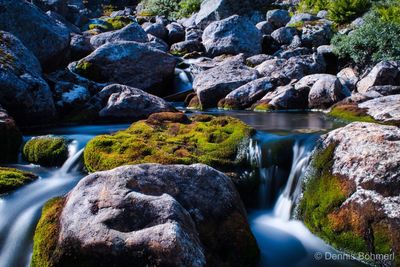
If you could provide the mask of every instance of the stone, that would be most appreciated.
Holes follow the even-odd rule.
[[[91,96],[89,90],[85,87],[81,85],[74,84],[69,82],[60,81],[56,83],[54,89],[55,93],[54,98],[56,102],[56,106],[60,113],[65,113],[69,111],[77,108],[81,106],[89,100]]]
[[[17,160],[18,156],[19,149],[22,143],[22,135],[15,122],[13,118],[9,115],[7,111],[0,106],[0,151],[3,151],[0,154],[0,162],[9,162]]]
[[[328,22],[324,20],[319,20],[321,21],[314,21],[311,23],[305,23],[303,27],[302,28],[302,33],[301,37],[302,43],[304,46],[311,47],[318,47],[324,45],[329,45],[330,41],[333,36],[334,32],[333,33],[331,22]]]
[[[259,65],[268,60],[274,59],[274,57],[270,55],[262,54],[258,54],[260,55],[257,55],[250,57],[246,59],[246,65],[250,66],[251,67],[255,67]]]
[[[68,149],[68,144],[66,139],[60,137],[46,136],[39,136],[31,139],[24,145],[23,150],[23,155],[24,159],[30,163],[37,164],[42,166],[47,167],[61,166],[67,159],[69,154]]]
[[[250,56],[262,53],[262,33],[246,18],[235,15],[225,19],[211,23],[204,31],[202,38],[206,53],[212,57],[218,56],[224,54],[231,54],[235,55],[241,53],[243,53]]]
[[[271,36],[278,44],[283,45],[290,45],[293,40],[294,36],[298,34],[297,29],[296,29],[292,27],[282,27],[278,29],[271,33]]]
[[[196,40],[192,40],[188,41],[184,41],[176,43],[172,45],[170,50],[172,54],[180,56],[183,55],[195,52],[200,52],[200,53],[204,51],[204,47],[202,43],[200,41]]]
[[[290,16],[289,12],[287,10],[279,9],[275,9],[273,10],[269,10],[266,15],[266,18],[267,22],[271,23],[275,29],[277,29],[285,26],[290,20],[291,19]]]
[[[357,72],[357,71],[350,67],[349,67],[342,69],[337,75],[337,76],[344,87],[345,86],[349,88],[349,90],[354,91],[356,88],[356,84],[357,84],[359,80],[359,76]]]
[[[185,28],[180,24],[176,22],[172,22],[166,26],[167,32],[168,30],[168,35],[167,37],[168,43],[172,45],[172,44],[180,42],[185,40]]]
[[[316,16],[306,13],[299,13],[294,15],[293,15],[290,20],[287,24],[286,26],[291,26],[296,25],[299,23],[305,22],[318,20],[319,18]]]
[[[159,38],[163,40],[167,40],[168,35],[168,31],[164,25],[160,23],[153,23],[149,25],[145,27],[144,26],[144,31],[148,34],[150,34]]]
[[[260,30],[260,32],[264,35],[270,35],[274,30],[274,26],[273,28],[272,24],[266,21],[263,21],[256,24],[256,28]]]
[[[395,61],[382,61],[375,66],[367,75],[367,76],[361,79],[357,84],[357,91],[361,93],[366,92],[371,86],[382,85],[400,85],[400,66],[399,62]]]
[[[400,125],[400,94],[396,94],[398,95],[393,95],[385,96],[373,99],[361,103],[357,106],[361,109],[367,109],[366,113],[374,119],[374,120],[389,124],[393,124]]]
[[[73,34],[71,36],[70,48],[71,54],[71,58],[74,60],[78,60],[90,54],[94,49],[90,42],[90,38],[83,35]]]

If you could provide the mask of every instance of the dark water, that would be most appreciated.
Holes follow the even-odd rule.
[[[237,117],[258,130],[249,149],[249,159],[255,162],[258,166],[257,170],[262,180],[258,195],[254,196],[256,205],[253,209],[249,209],[249,221],[260,247],[262,256],[261,266],[363,266],[359,263],[352,261],[315,260],[315,253],[339,253],[308,231],[306,227],[300,222],[290,218],[294,207],[294,202],[300,193],[300,183],[311,152],[320,134],[339,126],[321,113],[265,113],[243,112],[224,112],[218,111],[217,114],[224,114]],[[60,168],[45,168],[21,162],[13,166],[33,172],[39,175],[40,179],[8,195],[0,197],[0,267],[11,267],[28,266],[31,257],[33,232],[39,218],[41,208],[48,199],[67,193],[85,174],[82,167],[81,160],[82,151],[87,142],[96,135],[113,132],[127,128],[127,124],[119,125],[102,125],[63,127],[31,132],[24,137],[28,139],[32,136],[47,134],[64,136],[72,140],[69,160]],[[216,113],[212,109],[209,113]]]

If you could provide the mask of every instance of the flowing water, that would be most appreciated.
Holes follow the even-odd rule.
[[[254,197],[253,204],[249,206],[249,218],[251,227],[259,244],[261,252],[261,259],[260,266],[360,266],[360,263],[351,261],[319,261],[314,258],[315,253],[336,252],[328,245],[308,231],[302,223],[291,218],[295,202],[301,192],[301,181],[311,153],[319,134],[338,126],[320,113],[266,113],[240,112],[224,112],[218,111],[218,114],[227,114],[241,119],[258,130],[249,149],[249,160],[253,161],[257,167],[256,171],[261,179],[258,196]],[[82,153],[87,142],[96,135],[113,132],[127,128],[127,124],[119,125],[98,125],[55,128],[29,134],[25,136],[26,140],[34,136],[48,134],[63,136],[71,140],[69,148],[70,154],[68,159],[61,168],[45,168],[25,163],[22,159],[16,164],[10,166],[36,173],[40,178],[36,181],[21,188],[13,193],[0,197],[0,267],[13,267],[28,266],[31,257],[33,233],[40,215],[41,208],[48,199],[65,194],[85,175],[82,165]]]

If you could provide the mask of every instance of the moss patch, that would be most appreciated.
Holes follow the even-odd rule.
[[[33,253],[31,263],[31,267],[47,267],[56,266],[59,256],[59,247],[58,249],[57,244],[59,233],[59,218],[61,214],[64,203],[64,198],[58,197],[50,200],[45,204],[42,210],[42,215],[37,225],[34,237]]]
[[[95,137],[87,144],[84,154],[85,165],[90,172],[112,169],[122,165],[146,163],[177,164],[205,163],[221,170],[236,168],[244,164],[246,160],[237,157],[244,142],[247,142],[254,130],[239,120],[229,117],[218,117],[206,116],[187,118],[178,113],[161,113],[150,116],[147,120],[134,123],[126,130],[118,132],[112,135],[103,135]]]
[[[357,104],[353,103],[355,104],[347,104],[334,106],[330,112],[329,113],[330,116],[343,120],[350,122],[358,121],[363,122],[368,122],[377,123],[377,122],[374,118],[367,114],[367,110],[359,108]]]
[[[106,23],[110,24],[113,30],[116,30],[121,29],[130,24],[134,21],[128,17],[118,16],[115,17],[106,19]]]
[[[266,102],[261,101],[257,103],[253,106],[253,110],[256,111],[261,112],[265,112],[270,111],[275,109],[274,107]]]
[[[12,168],[8,168],[0,167],[0,194],[2,194],[7,193],[33,181],[38,178],[37,176],[29,172],[27,172]]]
[[[68,157],[68,147],[67,142],[64,138],[47,136],[45,137],[40,137],[34,138],[27,142],[23,149],[23,155],[25,159],[29,162],[37,164],[44,166],[61,166],[65,161]]]
[[[84,60],[80,60],[75,67],[75,72],[80,75],[94,81],[98,82],[102,82],[105,80],[104,79],[101,73],[101,69],[99,68],[95,65],[91,63]]]

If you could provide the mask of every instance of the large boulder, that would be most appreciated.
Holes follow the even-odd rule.
[[[159,89],[171,80],[174,76],[174,72],[176,63],[176,59],[172,56],[165,53],[146,44],[135,42],[119,41],[121,42],[108,43],[100,47],[88,56],[77,62],[70,64],[69,68],[73,71],[85,77],[98,82],[106,82],[119,83],[141,89],[145,91]]]
[[[276,29],[279,28],[284,27],[290,20],[290,15],[288,11],[287,10],[279,9],[275,9],[273,10],[269,10],[266,15],[266,21],[272,24]]]
[[[305,23],[302,28],[302,33],[301,37],[302,43],[304,46],[311,47],[318,47],[324,45],[329,45],[334,33],[333,31],[331,22],[324,20],[314,22],[310,23]]]
[[[361,93],[367,92],[370,87],[380,85],[400,85],[400,63],[396,61],[382,61],[375,66],[367,75],[367,76],[360,80],[357,84],[357,91]]]
[[[310,230],[338,248],[355,254],[359,253],[379,255],[394,253],[394,257],[382,258],[375,258],[377,265],[388,266],[395,266],[400,260],[400,248],[399,244],[400,236],[400,200],[399,196],[400,192],[400,129],[394,126],[389,126],[372,123],[362,123],[356,122],[331,132],[321,138],[320,143],[312,158],[304,193],[299,208],[299,214]]]
[[[133,263],[138,266],[250,266],[256,265],[258,258],[258,247],[247,222],[246,213],[238,193],[228,177],[210,167],[200,164],[187,166],[176,165],[143,164],[141,165],[125,166],[108,171],[95,173],[83,178],[73,190],[63,199],[56,199],[46,205],[36,230],[32,266],[69,266],[79,264],[87,266],[129,266]]]
[[[250,56],[262,53],[262,35],[255,25],[250,22],[247,18],[235,15],[225,19],[211,23],[204,31],[202,37],[204,46],[208,55],[212,57],[218,56],[224,54],[236,54],[243,53]]]
[[[259,75],[257,71],[247,66],[243,63],[239,61],[229,61],[212,68],[201,72],[194,78],[193,87],[199,99],[200,104],[203,109],[217,106],[217,102],[234,90],[247,83],[257,79]]]
[[[196,16],[195,21],[196,25],[204,28],[212,22],[224,19],[236,14],[242,15],[250,13],[250,11],[254,9],[263,8],[272,2],[269,0],[245,0],[241,1],[233,0],[206,0],[202,2],[200,10]]]
[[[4,110],[0,105],[0,151],[3,153],[0,153],[0,162],[13,161],[17,159],[20,146],[22,142],[22,135],[15,123],[12,117],[9,116],[6,110]]]
[[[16,120],[20,124],[36,124],[52,120],[55,116],[55,107],[53,101],[52,94],[48,85],[41,77],[41,67],[39,62],[35,56],[22,44],[20,40],[11,34],[6,32],[0,31],[0,89],[0,103]]]
[[[133,22],[121,29],[116,31],[107,32],[96,35],[90,38],[90,42],[93,47],[97,48],[106,43],[109,43],[121,41],[132,41],[136,42],[143,43],[147,42],[148,40],[147,34],[138,23]]]
[[[44,68],[58,64],[63,58],[69,46],[70,40],[70,32],[67,27],[48,16],[37,7],[23,0],[0,0],[0,29],[11,33],[18,37],[27,48],[32,51],[39,60]]]

